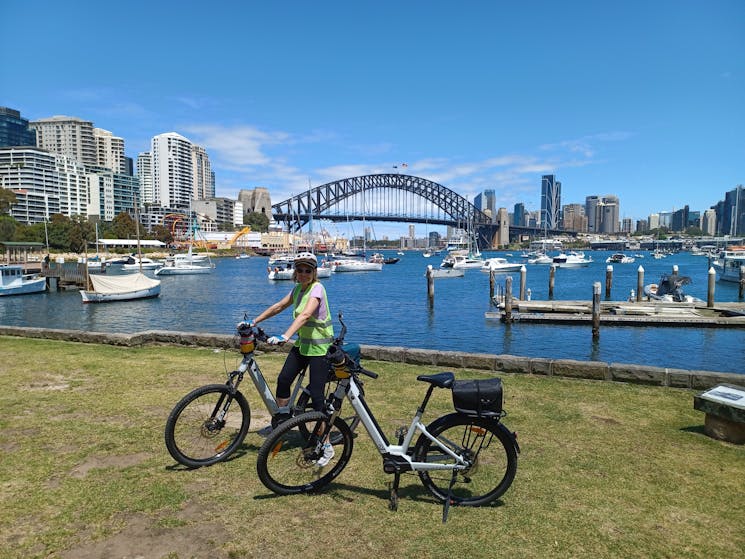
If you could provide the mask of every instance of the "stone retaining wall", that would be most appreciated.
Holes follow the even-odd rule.
[[[722,383],[745,385],[745,374],[675,369],[629,364],[542,358],[432,350],[389,346],[361,345],[362,356],[368,359],[430,366],[444,369],[463,368],[500,372],[612,381],[695,389],[707,389]],[[229,349],[236,348],[236,339],[231,335],[161,331],[147,331],[131,334],[88,332],[69,330],[0,326],[0,335],[116,345],[131,347],[146,345],[180,345]],[[261,349],[265,351],[287,351],[287,349],[262,344]]]

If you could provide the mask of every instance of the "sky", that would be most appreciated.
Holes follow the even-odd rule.
[[[745,2],[741,0],[513,1],[254,1],[132,0],[116,3],[82,0],[3,0],[0,40],[0,105],[16,109],[28,120],[64,115],[86,119],[124,139],[128,157],[149,149],[151,136],[173,131],[206,148],[216,175],[216,195],[236,198],[239,190],[266,186],[274,204],[317,185],[348,177],[401,170],[448,187],[471,200],[486,189],[495,190],[497,207],[511,209],[519,201],[529,210],[540,210],[541,175],[553,173],[562,184],[562,203],[584,203],[586,195],[618,195],[621,218],[644,219],[651,213],[688,207],[704,211],[745,180]],[[405,224],[388,225],[379,228],[404,231]]]

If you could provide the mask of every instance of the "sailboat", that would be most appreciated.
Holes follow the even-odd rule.
[[[149,277],[142,273],[141,267],[137,273],[116,276],[87,274],[88,289],[80,291],[83,303],[97,303],[132,300],[158,297],[161,289],[161,281]],[[135,209],[135,222],[137,238],[138,260],[142,262],[139,229],[139,216],[136,196],[134,201]]]

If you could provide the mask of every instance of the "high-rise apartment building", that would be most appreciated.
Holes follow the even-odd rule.
[[[188,209],[194,194],[194,170],[192,142],[174,131],[154,136],[151,141],[152,166],[153,174],[153,202],[165,208],[182,209]]]
[[[192,153],[194,185],[193,200],[207,200],[215,197],[214,175],[211,169],[211,164],[206,151],[203,147],[196,145],[192,145]]]
[[[29,125],[35,130],[37,146],[54,153],[66,156],[85,165],[96,166],[98,161],[93,123],[75,117],[61,116],[54,116],[50,118],[33,121]]]
[[[541,227],[549,229],[558,229],[561,225],[561,182],[556,181],[555,175],[545,175],[542,177],[541,188]]]
[[[33,129],[30,128],[28,120],[21,117],[20,111],[5,107],[0,107],[0,147],[21,146],[36,146],[36,135]]]
[[[138,201],[140,205],[148,204],[149,205],[155,204],[155,195],[153,185],[153,172],[152,155],[149,151],[138,154],[136,166],[136,174],[139,180],[141,200]]]
[[[585,214],[587,218],[587,231],[591,233],[601,233],[606,234],[619,232],[621,226],[620,221],[620,202],[618,197],[614,195],[599,196],[593,195],[585,198]]]
[[[98,128],[94,128],[93,132],[96,145],[97,163],[95,164],[99,167],[108,169],[115,173],[122,174],[127,174],[127,164],[124,149],[124,139],[115,136],[109,131]]]

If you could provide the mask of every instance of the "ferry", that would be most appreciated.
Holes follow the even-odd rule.
[[[715,269],[719,274],[719,279],[722,281],[740,282],[740,268],[745,266],[745,245],[734,245],[727,247],[721,251],[718,258],[712,262]]]

